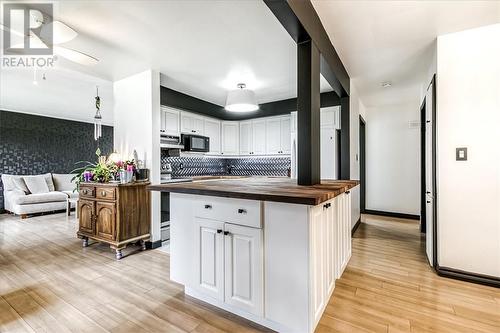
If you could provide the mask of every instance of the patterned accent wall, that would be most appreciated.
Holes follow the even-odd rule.
[[[172,178],[182,178],[195,176],[212,175],[226,175],[228,174],[240,176],[288,176],[289,170],[291,166],[291,161],[290,157],[266,157],[232,158],[225,158],[198,156],[182,157],[168,157],[165,151],[162,151],[161,162],[163,171],[167,163],[172,164]]]
[[[75,168],[75,163],[80,160],[95,161],[97,144],[93,137],[94,133],[94,124],[80,122],[0,110],[0,173],[23,175],[38,174],[50,172],[57,173],[68,173]],[[113,147],[113,126],[103,126],[101,138],[99,144],[103,155],[111,154]],[[3,185],[0,179],[0,213],[4,209],[3,199]]]

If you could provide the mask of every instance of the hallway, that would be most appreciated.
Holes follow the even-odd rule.
[[[352,257],[346,270],[341,279],[337,281],[334,293],[316,331],[321,332],[440,332],[500,332],[500,289],[477,285],[465,282],[438,277],[427,264],[425,253],[425,243],[419,232],[419,223],[415,221],[364,215],[362,221],[353,238],[353,250]]]

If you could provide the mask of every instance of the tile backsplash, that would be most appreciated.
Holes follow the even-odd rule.
[[[178,178],[208,175],[226,175],[228,174],[240,176],[288,176],[289,170],[291,166],[291,161],[290,157],[259,157],[237,158],[224,158],[200,156],[178,157],[171,157],[167,156],[166,152],[162,151],[161,160],[161,166],[163,171],[167,163],[172,164],[172,178]]]

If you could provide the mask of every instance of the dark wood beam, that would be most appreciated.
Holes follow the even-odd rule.
[[[286,0],[287,3],[306,32],[314,42],[334,75],[334,77],[328,77],[324,76],[333,88],[337,83],[329,81],[339,81],[344,91],[343,93],[339,94],[340,98],[350,94],[350,78],[342,62],[328,36],[323,26],[319,17],[312,4],[309,0]],[[321,73],[324,74],[323,70]]]
[[[350,180],[350,99],[348,96],[341,98],[341,137],[340,148],[341,152],[340,171],[340,179],[345,180]]]
[[[298,65],[297,78],[298,76],[298,96],[297,100],[298,112],[297,116],[298,121],[297,128],[298,137],[297,162],[297,178],[298,185],[312,185],[320,183],[321,179],[320,168],[320,55],[319,51],[312,40],[302,42],[297,45]]]

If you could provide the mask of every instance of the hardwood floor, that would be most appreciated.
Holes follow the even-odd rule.
[[[117,261],[107,245],[94,244],[84,250],[76,236],[76,222],[73,216],[68,219],[63,213],[24,219],[0,214],[0,332],[252,332],[260,332],[264,329],[245,320],[185,296],[180,285],[169,281],[169,255],[157,250],[139,252],[139,246],[125,249],[122,261]],[[316,332],[500,332],[500,289],[491,288],[438,277],[428,268],[417,223],[410,221],[367,216],[356,232],[353,242],[353,256],[342,278],[338,280],[334,294]]]
[[[337,281],[334,293],[316,331],[321,332],[447,332],[500,332],[500,289],[439,277],[429,267],[425,254],[425,244],[419,233],[419,225],[417,221],[405,220],[366,215],[353,238],[353,254],[348,266],[342,277]]]

